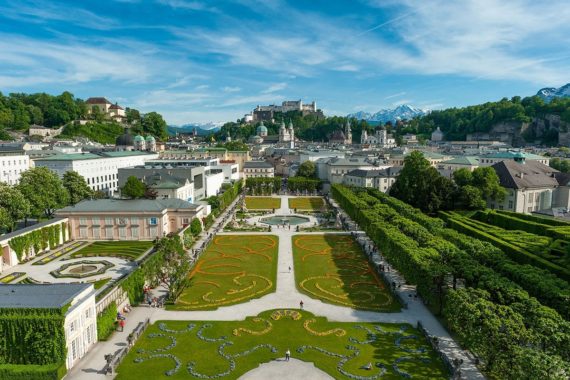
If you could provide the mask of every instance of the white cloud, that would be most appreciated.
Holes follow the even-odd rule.
[[[239,87],[231,87],[227,86],[222,89],[222,90],[227,93],[240,92],[241,90],[241,88]]]
[[[15,6],[10,6],[6,4],[0,7],[0,12],[3,17],[33,23],[45,23],[51,21],[63,21],[80,26],[98,30],[104,30],[111,29],[118,26],[119,22],[115,19],[98,15],[88,10],[72,6],[62,6],[50,1],[34,0],[22,0],[15,2]]]
[[[399,97],[406,95],[406,92],[399,92],[391,95],[389,95],[383,98],[386,100],[394,98]]]
[[[176,9],[183,9],[197,11],[204,11],[217,12],[216,8],[209,6],[207,2],[200,1],[178,0],[157,0],[158,3],[169,6]]]
[[[287,87],[287,83],[283,82],[279,83],[276,83],[271,85],[266,89],[261,92],[264,94],[268,94],[276,92],[284,89]]]

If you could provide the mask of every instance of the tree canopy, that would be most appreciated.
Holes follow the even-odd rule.
[[[0,227],[6,228],[7,230],[12,231],[16,222],[29,216],[31,211],[30,203],[18,189],[5,183],[0,183]]]
[[[48,217],[52,216],[54,211],[67,205],[69,200],[67,192],[60,178],[52,171],[46,167],[36,167],[23,172],[17,188],[29,202],[31,207],[31,215],[37,217],[44,215]]]
[[[68,171],[64,174],[62,182],[64,186],[68,193],[70,204],[74,205],[81,201],[90,197],[94,194],[91,188],[90,188],[85,180],[85,178],[75,171]]]
[[[316,178],[317,173],[316,172],[316,166],[314,162],[309,160],[307,160],[300,165],[298,170],[297,172],[297,176],[301,177],[312,178]]]
[[[133,199],[142,198],[145,196],[146,188],[145,184],[141,181],[135,176],[129,176],[125,184],[121,189],[121,196]]]

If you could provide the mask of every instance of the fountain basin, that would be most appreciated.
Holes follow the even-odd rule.
[[[296,215],[276,215],[274,216],[261,218],[258,222],[270,225],[298,225],[310,222],[310,218]]]

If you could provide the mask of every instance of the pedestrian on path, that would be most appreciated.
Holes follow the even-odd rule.
[[[120,325],[121,329],[120,331],[123,332],[124,330],[125,324],[125,320],[123,319],[122,318],[119,322],[119,327]]]
[[[288,348],[285,354],[285,358],[287,362],[288,361],[290,360],[290,356],[291,354],[289,349]]]
[[[304,303],[301,299],[300,304],[300,309],[303,309]]]
[[[290,265],[289,267],[288,270],[289,268],[289,272],[290,274],[292,269]]]

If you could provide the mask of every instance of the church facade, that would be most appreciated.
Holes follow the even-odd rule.
[[[361,145],[367,145],[376,146],[382,148],[389,148],[396,147],[396,143],[395,139],[392,135],[388,134],[384,127],[378,127],[373,135],[368,135],[367,131],[363,130],[361,137]]]

